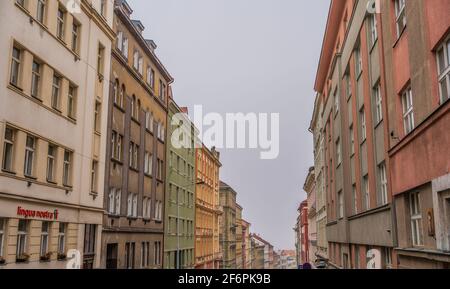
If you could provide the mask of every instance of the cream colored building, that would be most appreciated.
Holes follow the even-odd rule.
[[[65,5],[74,1],[45,0],[18,0],[14,1],[0,1],[0,49],[4,57],[0,58],[0,262],[0,268],[64,268],[70,263],[67,255],[72,248],[81,253],[74,263],[86,268],[99,267],[103,209],[103,195],[108,95],[111,42],[115,38],[112,30],[113,12],[113,2],[101,0],[80,0],[81,6]]]

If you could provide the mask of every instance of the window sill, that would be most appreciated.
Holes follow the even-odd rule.
[[[383,121],[383,119],[382,119],[378,121],[374,127],[374,129],[376,129],[380,126]]]
[[[135,173],[139,173],[139,170],[138,169],[133,167],[129,167],[129,170],[135,172]]]
[[[138,125],[140,126],[140,124],[139,120],[138,120],[134,117],[132,115],[131,120],[133,121]]]
[[[2,169],[2,172],[7,173],[5,174],[16,175],[16,172],[11,171],[6,169]]]
[[[116,108],[123,113],[125,113],[125,109],[118,104],[114,102],[114,104],[113,104],[115,108]]]
[[[402,30],[393,44],[393,46],[391,47],[395,48],[397,46],[401,39],[406,29],[406,24],[405,26]]]
[[[27,179],[28,179],[36,181],[37,179],[37,177],[26,175],[23,176]]]
[[[369,52],[369,54],[373,54],[372,53],[378,41],[378,36],[373,43],[371,45]]]
[[[47,178],[47,183],[54,185],[58,185],[56,184],[58,183],[52,180],[48,180]]]
[[[116,164],[121,165],[123,166],[123,162],[120,160],[116,158],[112,157],[111,159],[111,163],[112,162]]]

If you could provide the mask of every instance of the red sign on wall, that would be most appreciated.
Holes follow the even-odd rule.
[[[28,210],[23,208],[19,206],[17,209],[17,215],[20,216],[27,218],[36,218],[50,220],[58,220],[59,211],[56,209],[52,212],[48,211]]]

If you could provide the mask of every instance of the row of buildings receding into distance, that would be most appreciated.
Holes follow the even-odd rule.
[[[297,224],[297,257],[300,263],[327,260],[329,267],[344,268],[365,268],[369,265],[384,268],[450,268],[450,27],[450,0],[425,1],[386,0],[378,1],[343,1],[333,0],[331,4],[315,85],[317,94],[310,129],[314,137],[314,167],[309,170],[303,189],[307,192],[307,201],[300,203]],[[378,2],[377,11],[367,7]],[[368,250],[374,252],[375,258],[367,254]]]
[[[7,56],[0,59],[0,268],[66,268],[69,259],[84,268],[273,268],[273,247],[259,236],[250,234],[250,223],[242,219],[242,207],[236,203],[236,192],[219,179],[220,157],[218,152],[203,145],[194,146],[198,132],[187,116],[187,109],[177,105],[171,91],[172,77],[155,54],[156,44],[143,36],[144,26],[140,21],[131,19],[132,9],[125,0],[81,0],[79,9],[70,1],[48,0],[0,1],[0,48]],[[189,144],[182,148],[174,145],[172,136],[180,128],[179,142]]]

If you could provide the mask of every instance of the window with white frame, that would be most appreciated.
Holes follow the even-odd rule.
[[[137,194],[129,193],[127,201],[127,216],[130,217],[136,218],[137,216],[137,202],[138,196]]]
[[[361,136],[361,142],[364,142],[366,140],[367,136],[367,131],[366,120],[365,111],[364,107],[362,107],[359,113],[360,117],[358,118],[360,118]]]
[[[71,48],[73,52],[78,53],[79,53],[79,42],[81,26],[78,21],[75,20],[77,19],[74,19],[72,25],[72,44]]]
[[[62,7],[59,7],[57,11],[57,36],[60,40],[64,41],[65,31],[65,25],[66,13],[63,9]]]
[[[55,166],[56,160],[57,148],[55,145],[49,144],[48,147],[47,166],[47,181],[50,182],[54,182],[55,180]]]
[[[98,161],[94,160],[92,161],[91,176],[91,191],[93,194],[97,194],[98,190]]]
[[[379,172],[380,184],[380,201],[381,205],[384,205],[388,203],[388,191],[387,180],[386,167],[385,163],[381,163],[378,168]]]
[[[411,226],[412,242],[414,246],[422,246],[423,244],[423,233],[422,216],[420,202],[420,193],[418,192],[414,192],[409,195],[410,211]]]
[[[340,219],[344,217],[344,199],[343,192],[341,191],[339,192],[338,193],[338,218]]]
[[[107,10],[106,12],[107,6],[107,0],[101,0],[100,3],[100,12],[101,16],[106,17],[106,14]]]
[[[355,183],[352,187],[352,192],[353,208],[353,214],[358,214],[358,204],[357,189]]]
[[[34,173],[34,162],[36,145],[36,141],[35,137],[28,135],[26,138],[25,158],[24,167],[24,174],[25,176],[32,177]]]
[[[339,96],[337,91],[337,87],[334,92],[334,107],[335,113],[336,115],[339,111],[339,107],[340,105]]]
[[[141,247],[141,268],[147,268],[149,265],[149,260],[150,254],[149,256],[150,248],[150,242],[142,242]]]
[[[20,219],[18,225],[17,241],[16,252],[16,256],[18,259],[22,259],[26,253],[27,247],[28,224],[28,220]]]
[[[154,266],[155,264],[157,266],[161,264],[161,242],[159,241],[154,243]]]
[[[450,36],[448,36],[446,40],[439,46],[436,53],[438,70],[438,75],[440,99],[441,104],[447,101],[450,97]]]
[[[395,8],[396,18],[397,38],[399,38],[400,37],[402,33],[406,26],[406,9],[405,11],[406,0],[395,0]]]
[[[19,86],[19,80],[21,65],[21,51],[18,47],[14,47],[12,53],[11,69],[10,82],[13,85],[17,87]]]
[[[67,113],[70,118],[75,119],[76,117],[76,102],[77,98],[76,97],[77,89],[72,85],[70,85],[69,88],[68,92],[67,109]]]
[[[147,197],[144,197],[143,200],[143,218],[148,219],[152,218],[151,217],[151,198]]]
[[[346,74],[345,78],[346,82],[346,86],[347,98],[350,98],[352,94],[352,85],[351,80],[352,82],[351,78],[350,73],[348,68],[348,72]]]
[[[111,188],[109,194],[109,200],[108,213],[111,215],[120,215],[121,203],[121,190],[116,188]]]
[[[372,13],[369,17],[370,35],[370,43],[372,47],[378,39],[377,26],[377,15],[376,13]]]
[[[363,190],[364,204],[364,208],[365,210],[369,210],[370,208],[370,192],[369,183],[369,179],[368,175],[367,175],[363,177]]]
[[[353,156],[355,153],[355,141],[353,125],[351,125],[349,131],[350,143],[351,147],[350,148],[351,152],[351,156]]]
[[[139,52],[136,50],[135,49],[133,56],[133,68],[136,70],[140,69],[139,68],[139,57],[140,59]]]
[[[49,222],[42,222],[41,232],[40,251],[40,256],[43,257],[48,253],[49,237],[49,232],[50,226]]]
[[[415,128],[414,113],[413,102],[412,91],[410,87],[409,86],[402,94],[403,119],[404,127],[405,134],[409,134]]]
[[[342,162],[342,151],[341,142],[339,138],[336,142],[336,158],[337,166],[339,166]]]
[[[63,173],[63,185],[67,187],[67,186],[71,186],[71,179],[72,161],[72,157],[73,153],[67,150],[65,150],[64,154]]]
[[[361,51],[360,44],[359,41],[355,49],[354,50],[354,55],[356,68],[355,69],[356,75],[358,78],[361,74],[362,72],[362,56]]]
[[[36,5],[37,10],[36,17],[37,21],[41,23],[42,24],[44,24],[44,20],[46,11],[46,0],[37,0],[37,7]]]
[[[3,156],[2,169],[6,171],[11,172],[13,171],[13,162],[14,150],[15,132],[12,128],[8,127],[6,127],[5,131],[5,135],[3,151]]]
[[[381,86],[379,82],[373,89],[373,94],[375,105],[375,118],[376,124],[377,124],[383,120],[382,99],[381,90]]]
[[[65,254],[66,246],[66,240],[67,228],[67,224],[65,223],[59,223],[58,234],[58,244],[57,251],[58,249],[58,254],[63,255]]]
[[[150,152],[145,152],[145,161],[144,170],[145,174],[150,175],[152,175],[152,154],[148,153]]]
[[[52,91],[51,105],[53,109],[59,110],[60,104],[60,100],[61,82],[61,77],[55,74],[54,74],[53,78]]]
[[[35,60],[34,59],[32,66],[32,72],[31,91],[31,96],[36,97],[34,98],[39,98],[40,94],[40,89],[41,71],[41,67],[40,63]]]

